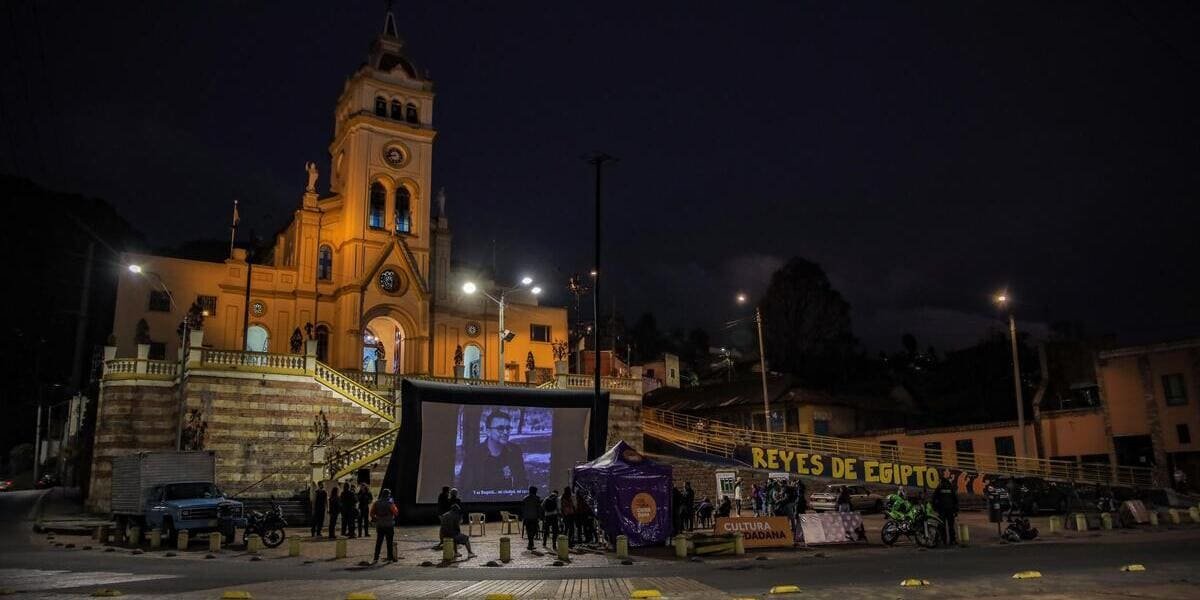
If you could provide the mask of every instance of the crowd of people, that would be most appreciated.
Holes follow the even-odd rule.
[[[351,481],[342,482],[341,487],[335,482],[327,491],[323,480],[317,486],[313,504],[310,533],[313,538],[321,537],[326,513],[328,517],[328,539],[338,538],[338,518],[342,518],[340,535],[350,538],[369,537],[372,525],[375,530],[376,538],[374,561],[379,562],[382,546],[386,545],[388,562],[395,562],[393,546],[395,522],[398,511],[390,491],[385,488],[381,490],[379,498],[375,499],[366,483],[358,483],[357,490]]]
[[[527,551],[534,552],[540,531],[542,548],[553,549],[554,542],[560,534],[566,536],[569,548],[579,544],[593,544],[598,541],[597,532],[592,503],[583,490],[574,490],[570,487],[565,487],[561,494],[553,488],[545,498],[539,497],[537,486],[530,486],[528,495],[521,502],[520,517],[527,541]]]

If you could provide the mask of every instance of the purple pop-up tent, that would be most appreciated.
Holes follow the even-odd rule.
[[[615,540],[617,535],[626,535],[631,546],[638,547],[665,543],[673,533],[670,504],[673,479],[671,466],[652,462],[622,440],[593,462],[577,466],[572,470],[576,489],[585,492],[609,540]]]

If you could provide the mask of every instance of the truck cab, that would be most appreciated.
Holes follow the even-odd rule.
[[[191,533],[220,531],[226,539],[233,539],[235,529],[247,525],[242,503],[226,498],[223,492],[212,482],[196,481],[166,483],[149,488],[145,500],[144,520],[147,527],[160,529],[165,537],[173,538],[178,531],[185,530]]]

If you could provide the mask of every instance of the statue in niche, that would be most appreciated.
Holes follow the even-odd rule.
[[[308,176],[306,192],[311,193],[316,193],[316,184],[319,173],[315,163],[310,161],[306,163],[306,169]]]

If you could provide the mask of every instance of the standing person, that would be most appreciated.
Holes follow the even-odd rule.
[[[310,533],[311,537],[320,537],[323,523],[324,523],[328,494],[325,489],[324,480],[317,483],[310,522]]]
[[[560,511],[562,519],[564,533],[568,539],[568,547],[573,547],[576,542],[576,507],[570,486],[564,488],[560,501]]]
[[[683,494],[679,488],[676,486],[672,488],[672,508],[671,512],[672,522],[672,530],[677,533],[682,532],[683,526]]]
[[[439,516],[449,510],[450,506],[450,499],[449,501],[451,487],[447,486],[443,486],[441,492],[437,498],[437,513]]]
[[[340,502],[343,514],[342,533],[346,536],[352,538],[356,538],[356,519],[357,497],[351,484],[348,480],[343,486]]]
[[[560,532],[559,525],[559,498],[557,490],[551,490],[550,495],[543,501],[542,506],[543,519],[542,544],[543,548],[547,547],[547,539],[551,540],[552,544],[551,548],[554,548],[553,543],[557,538]]]
[[[743,479],[740,477],[736,477],[733,488],[734,495],[733,500],[733,509],[739,518],[741,515],[741,506],[743,498]]]
[[[852,508],[850,489],[849,486],[841,486],[841,488],[836,500],[838,512],[846,513],[851,512]]]
[[[758,517],[761,515],[762,503],[762,492],[758,484],[752,484],[751,493],[751,497],[753,516]]]
[[[369,533],[370,519],[370,510],[372,505],[373,497],[366,483],[361,483],[359,489],[357,496],[358,506],[358,535],[361,537],[368,537]]]
[[[537,495],[537,486],[529,486],[529,493],[522,501],[521,517],[523,521],[526,534],[528,538],[528,544],[527,549],[532,553],[535,549],[535,541],[538,536],[538,526],[541,515],[541,498]]]
[[[375,522],[376,532],[376,538],[373,562],[379,562],[381,545],[386,543],[387,549],[387,562],[395,562],[393,547],[395,519],[398,513],[398,509],[392,500],[390,489],[383,488],[378,499],[368,509],[369,518]]]
[[[451,508],[457,506],[460,513],[464,512],[461,500],[457,488],[451,488],[449,492],[447,511]]]
[[[476,556],[473,552],[469,537],[461,533],[461,525],[463,518],[460,507],[456,505],[452,505],[449,511],[441,516],[440,522],[439,539],[452,539],[455,544],[463,545],[467,550],[469,559]]]
[[[690,483],[685,481],[685,486],[683,491],[684,523],[685,527],[690,531],[694,530],[695,524],[695,492]]]
[[[942,478],[935,490],[932,504],[935,511],[942,519],[947,529],[947,540],[950,545],[957,544],[955,521],[959,506],[956,492],[947,478]]]
[[[732,505],[729,497],[724,495],[716,511],[717,517],[730,517],[731,515]]]
[[[329,526],[328,537],[332,539],[336,538],[337,530],[337,520],[342,511],[340,501],[339,489],[335,482],[329,493],[329,502],[328,506],[329,518]]]
[[[808,501],[806,487],[803,479],[797,479],[796,484],[797,507],[796,510],[797,515],[804,514],[808,508],[807,503]]]
[[[580,490],[575,495],[575,499],[577,528],[580,532],[580,538],[584,543],[591,544],[596,542],[594,516],[588,496]]]

